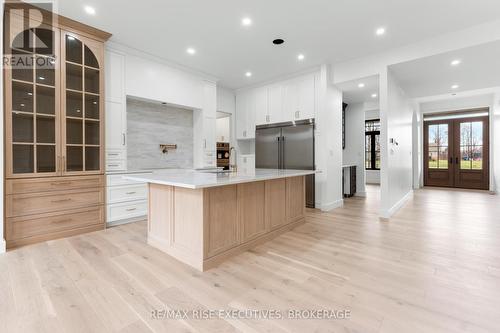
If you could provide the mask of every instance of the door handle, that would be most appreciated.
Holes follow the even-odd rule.
[[[449,163],[452,164],[453,164],[453,159],[451,156],[449,159]]]
[[[459,162],[459,158],[457,156],[456,158],[456,164],[460,163]]]

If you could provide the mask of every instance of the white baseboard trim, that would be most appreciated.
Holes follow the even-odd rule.
[[[361,191],[363,192],[357,192],[356,191],[355,196],[362,197],[366,197],[367,193],[366,191]]]
[[[341,199],[330,203],[319,205],[320,210],[326,212],[343,206],[344,201],[345,200]]]
[[[387,210],[382,209],[380,212],[380,217],[384,219],[388,219],[402,207],[413,195],[413,190],[411,190],[402,197],[397,203]]]
[[[0,254],[3,253],[7,252],[6,251],[6,243],[5,239],[1,238],[3,239],[0,239]]]

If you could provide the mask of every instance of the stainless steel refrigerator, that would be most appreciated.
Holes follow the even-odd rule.
[[[256,168],[279,169],[315,170],[314,155],[314,123],[311,119],[299,122],[294,122],[257,126],[255,141],[255,150]],[[307,207],[314,208],[315,200],[315,180],[314,175],[306,176],[306,203]]]

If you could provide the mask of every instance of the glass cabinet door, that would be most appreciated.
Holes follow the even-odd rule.
[[[59,33],[58,29],[41,27],[26,30],[14,17],[9,26],[10,30],[9,48],[6,49],[6,53],[11,54],[13,59],[18,60],[17,65],[11,65],[10,70],[6,70],[7,102],[7,115],[6,122],[7,134],[6,138],[7,150],[6,177],[53,176],[59,172],[58,164],[59,160],[59,123],[59,100],[57,68],[58,64],[56,58]]]
[[[63,79],[65,83],[63,91],[64,109],[63,139],[65,143],[63,148],[64,162],[64,173],[69,174],[96,173],[101,172],[102,166],[101,156],[102,152],[102,109],[101,105],[102,77],[102,46],[86,38],[69,33],[63,33],[63,54],[64,58]]]

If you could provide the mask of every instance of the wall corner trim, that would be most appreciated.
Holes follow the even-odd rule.
[[[0,239],[0,254],[1,254],[6,252],[6,243],[5,239],[1,238],[3,239]]]
[[[390,208],[386,210],[382,208],[378,216],[382,219],[387,220],[401,208],[402,208],[407,201],[413,197],[413,190],[411,190],[405,194],[397,203]]]

